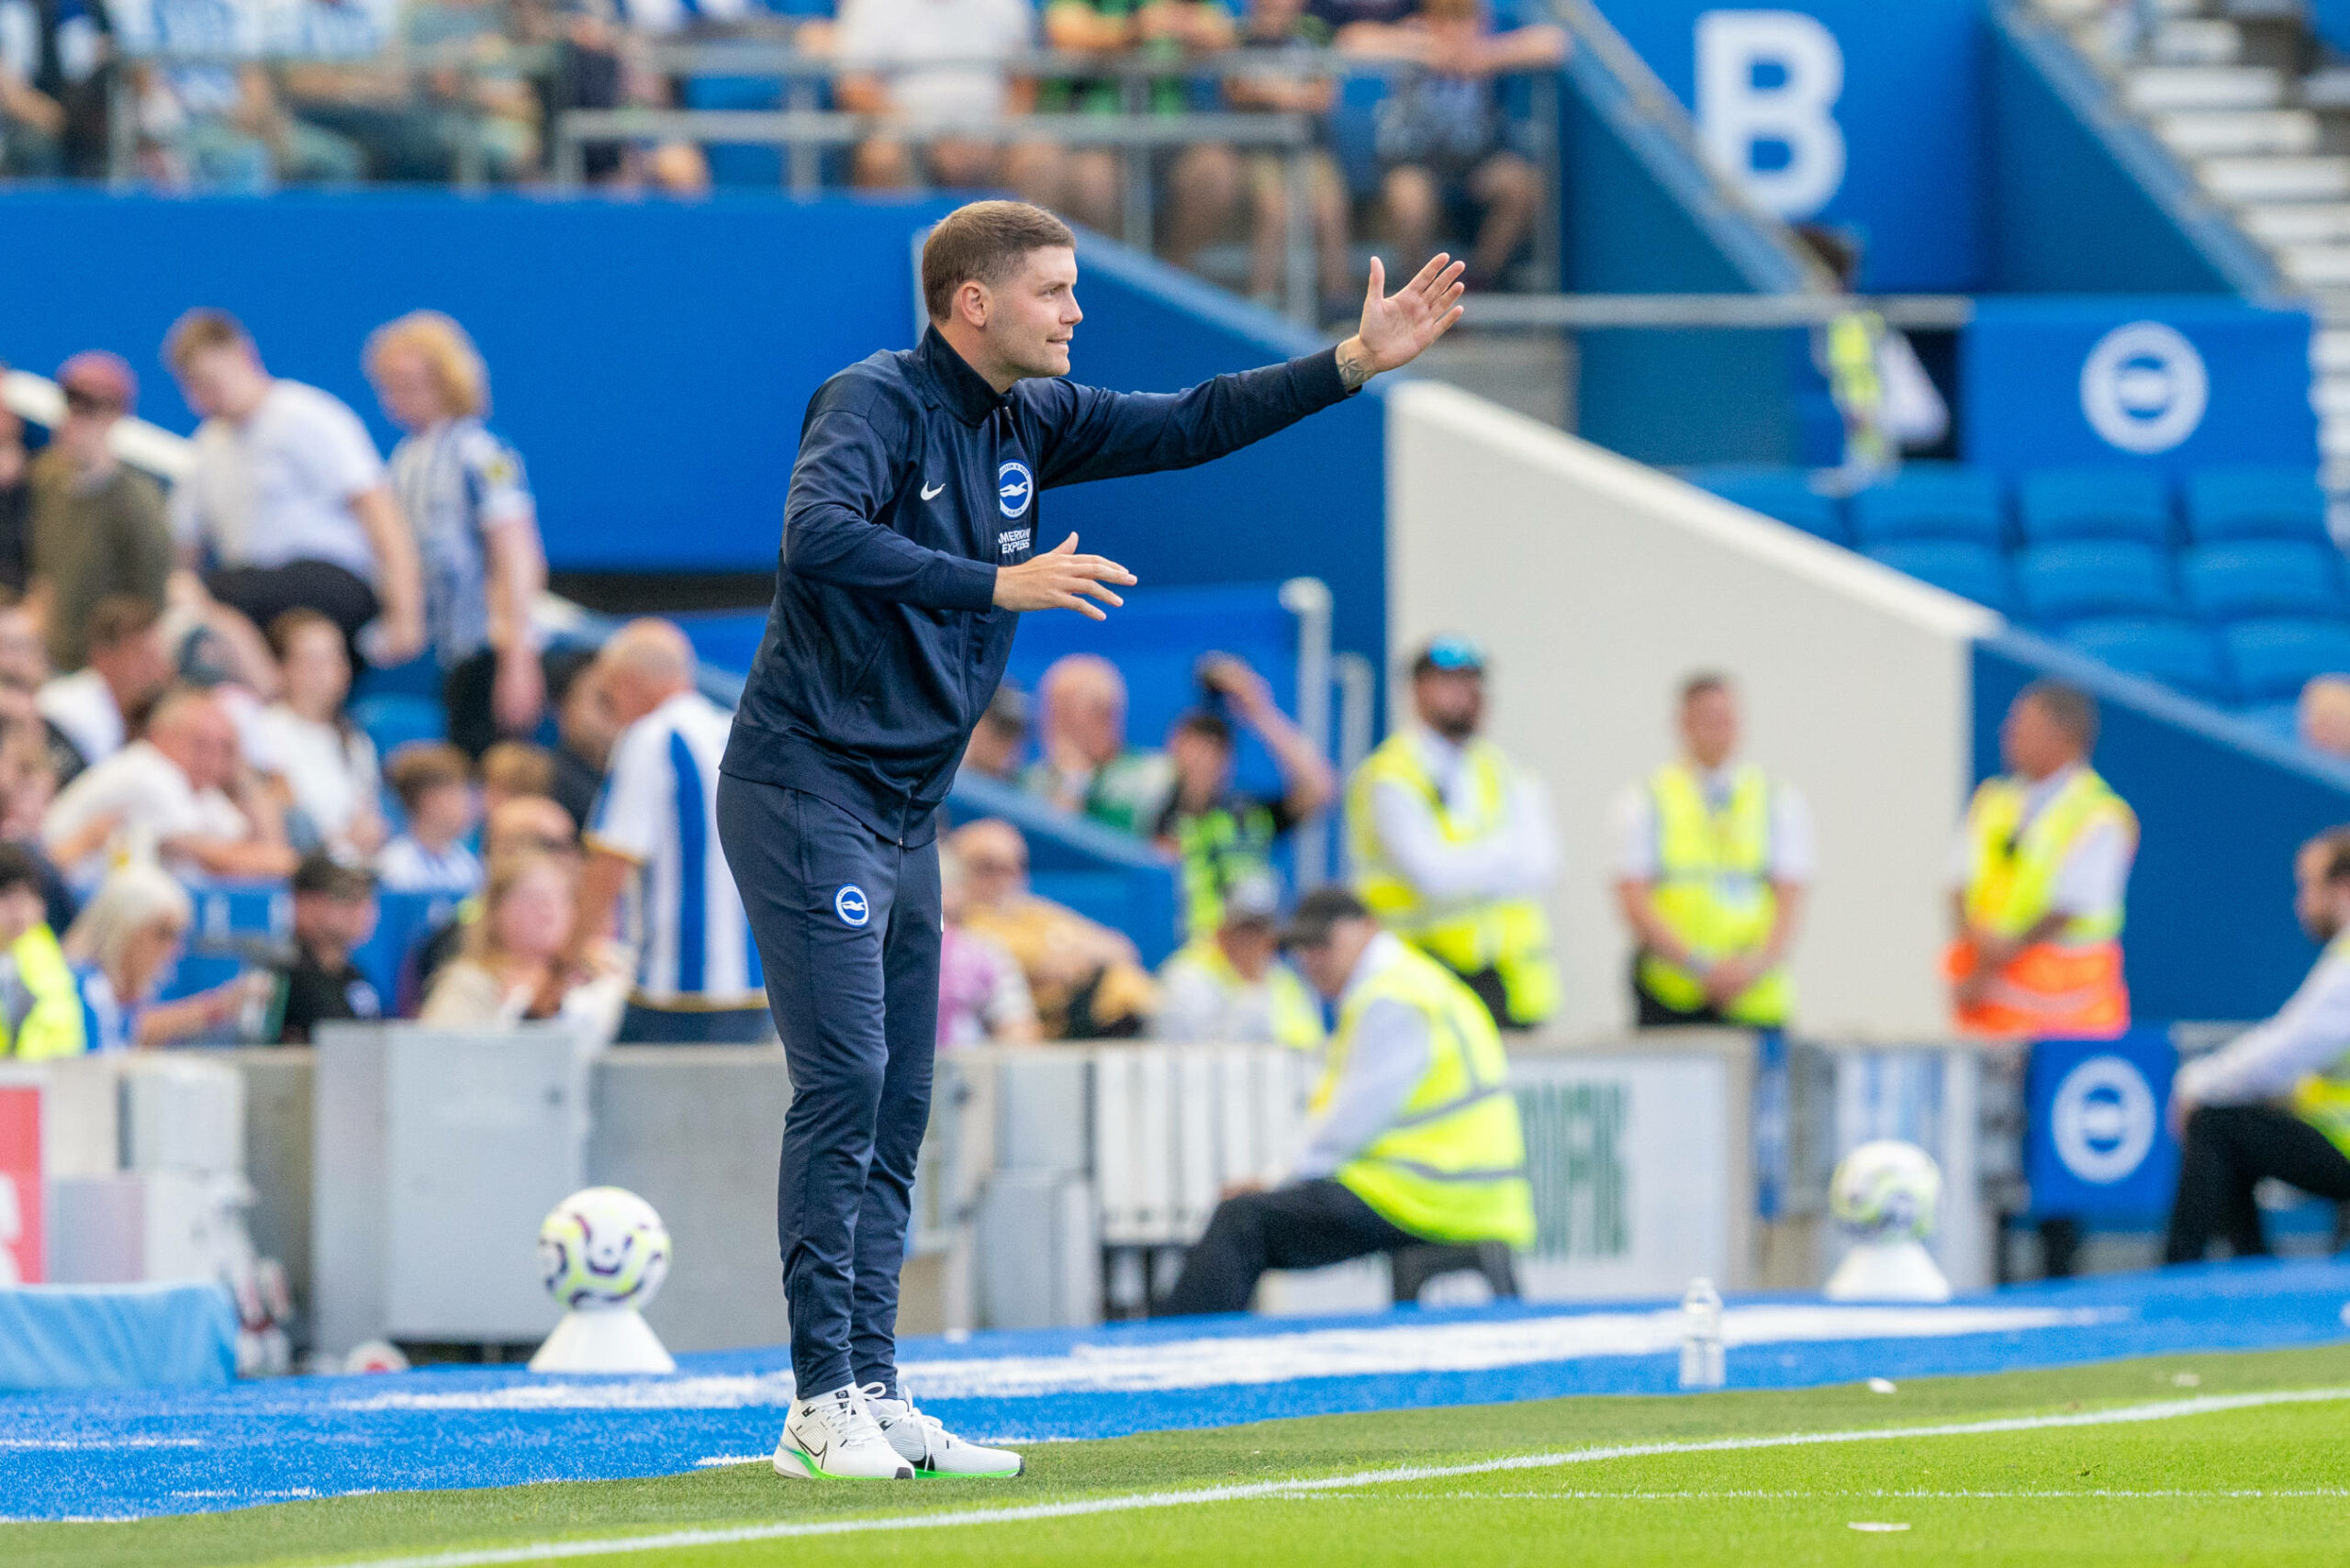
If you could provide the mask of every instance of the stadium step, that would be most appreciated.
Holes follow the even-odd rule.
[[[2341,203],[2300,203],[2247,206],[2241,215],[2243,227],[2255,239],[2270,246],[2308,245],[2350,242],[2350,202]]]
[[[2339,375],[2322,376],[2312,385],[2311,404],[2322,419],[2333,420],[2350,417],[2350,377]]]
[[[2193,109],[2255,109],[2277,107],[2284,100],[2284,82],[2280,72],[2266,67],[2150,66],[2130,72],[2122,90],[2129,106],[2144,114]]]
[[[2309,287],[2350,286],[2350,244],[2291,244],[2277,247],[2274,253],[2281,269],[2289,279]]]
[[[2350,198],[2350,156],[2277,156],[2273,157],[2215,157],[2199,160],[2198,170],[2206,187],[2217,197],[2234,203],[2324,201]]]
[[[2175,111],[2153,117],[2154,129],[2173,150],[2189,158],[2233,154],[2310,154],[2318,151],[2322,131],[2316,115],[2303,109],[2255,110]]]
[[[2322,326],[2312,335],[2311,356],[2312,368],[2320,376],[2350,375],[2350,327]]]
[[[2200,17],[2166,20],[2155,32],[2151,54],[2154,63],[2173,65],[2227,65],[2236,63],[2243,46],[2242,33],[2234,22]]]

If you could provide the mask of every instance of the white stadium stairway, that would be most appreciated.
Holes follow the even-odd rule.
[[[2273,0],[2160,0],[2152,36],[2132,41],[2106,0],[2036,0],[2036,13],[2068,35],[2076,50],[2106,77],[2116,111],[2137,118],[2194,178],[2202,192],[2268,255],[2287,286],[2309,298],[2320,321],[2312,344],[2312,405],[2319,416],[2324,483],[2334,500],[2337,536],[2350,519],[2350,66],[2330,63],[2294,6]]]

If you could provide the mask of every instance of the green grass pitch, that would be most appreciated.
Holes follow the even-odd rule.
[[[2239,1396],[2350,1389],[2350,1347],[2269,1353],[2165,1358],[2065,1370],[1914,1382],[1887,1394],[1854,1387],[1665,1398],[1601,1397],[1306,1419],[1033,1448],[1028,1476],[1010,1483],[817,1484],[781,1481],[762,1462],[654,1480],[352,1497],[138,1523],[15,1526],[0,1529],[0,1562],[46,1568],[208,1568],[212,1565],[565,1561],[662,1568],[833,1564],[1137,1564],[1344,1568],[1356,1564],[2341,1564],[2350,1561],[2350,1397],[2230,1404]],[[1849,1434],[1986,1423],[2002,1430],[1852,1439]],[[1728,1443],[1839,1433],[1843,1441]],[[1027,1516],[990,1522],[969,1515],[1014,1508]],[[1588,1450],[1629,1447],[1660,1450],[1592,1458]],[[765,1539],[713,1540],[710,1536],[766,1529]]]

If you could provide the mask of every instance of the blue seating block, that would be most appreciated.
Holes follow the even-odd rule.
[[[2117,618],[2077,622],[2065,628],[2063,640],[2121,671],[2170,686],[2189,695],[2215,701],[2229,701],[2234,692],[2212,633],[2190,622],[2138,618]]]
[[[399,693],[388,693],[363,698],[351,703],[348,710],[352,721],[369,735],[380,757],[387,758],[399,745],[420,740],[433,741],[446,739],[446,714],[438,700]]]
[[[2082,540],[2119,540],[2161,546],[2168,543],[2171,531],[2169,497],[2164,479],[2154,474],[2136,470],[2065,469],[2028,475],[2018,485],[2017,519],[2020,533],[2028,544]]]
[[[1852,540],[1838,501],[1813,489],[1806,469],[1752,465],[1725,465],[1689,470],[1687,480],[1726,499],[1836,543],[1850,544]]]
[[[1920,540],[1876,545],[1864,553],[1874,560],[2005,614],[2014,614],[2016,597],[2008,566],[1998,552],[1982,543],[1948,540]]]
[[[2214,621],[2231,621],[2266,615],[2335,615],[2350,610],[2344,597],[2339,555],[2330,543],[2262,539],[2193,546],[2180,554],[2180,574],[2187,599],[2199,614]]]
[[[2266,618],[2237,622],[2224,628],[2221,634],[2241,695],[2248,702],[2282,702],[2295,699],[2310,678],[2322,674],[2350,674],[2350,622],[2291,618]]]
[[[2188,476],[2183,487],[2186,525],[2189,537],[2197,543],[2250,539],[2279,539],[2320,543],[2327,542],[2326,501],[2313,471],[2300,467],[2221,466],[2203,469]]]
[[[1910,540],[1957,540],[1998,547],[2004,530],[2004,503],[1998,479],[1986,472],[1947,464],[1907,465],[1888,480],[1854,494],[1849,506],[1853,535],[1863,548]]]
[[[2043,544],[2023,551],[2017,559],[2016,569],[2021,599],[2030,619],[2045,626],[2100,616],[2176,616],[2182,612],[2165,554],[2154,544],[2116,540]]]

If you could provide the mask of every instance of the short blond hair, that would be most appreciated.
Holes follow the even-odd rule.
[[[439,311],[419,309],[377,328],[368,338],[364,353],[364,365],[371,377],[378,377],[383,358],[397,349],[413,351],[424,360],[453,415],[482,417],[489,409],[489,386],[486,364],[468,333],[452,318]]]
[[[151,925],[168,921],[185,933],[193,921],[193,900],[180,884],[151,861],[131,861],[113,869],[69,928],[62,940],[63,952],[73,962],[94,963],[111,977],[118,969],[124,951],[134,937]]]

